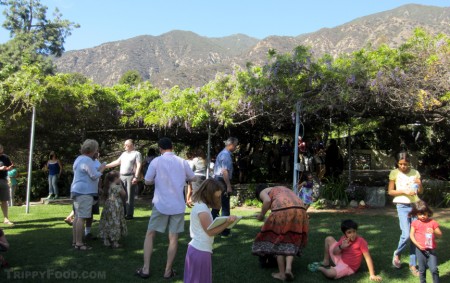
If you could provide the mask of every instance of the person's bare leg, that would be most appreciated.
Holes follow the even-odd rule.
[[[11,223],[8,217],[8,202],[6,201],[2,201],[1,203],[1,207],[4,218],[4,223]]]
[[[330,246],[337,242],[336,241],[332,236],[328,236],[325,240],[324,251],[324,255],[323,259],[322,264],[326,266],[329,265],[330,265],[330,257],[329,250]]]
[[[292,276],[292,266],[294,258],[293,256],[286,256],[286,264],[285,273],[287,274],[291,274]]]
[[[73,235],[73,239],[72,243],[75,244],[76,244],[76,226],[77,228],[76,224],[78,220],[78,219],[79,218],[75,217],[72,223],[73,227],[72,225]]]
[[[277,257],[277,262],[279,270],[279,272],[277,273],[272,273],[272,277],[279,279],[284,281],[286,277],[285,274],[285,266],[286,262],[285,260],[285,256],[279,255]]]
[[[150,263],[153,250],[153,243],[155,236],[156,232],[154,231],[147,231],[147,232],[144,243],[144,264],[142,268],[142,273],[147,274],[149,274],[150,270]]]
[[[334,267],[327,268],[329,269],[323,267],[319,267],[318,270],[322,272],[327,278],[334,279],[336,277],[337,273]]]
[[[75,228],[75,234],[76,244],[77,246],[81,246],[84,244],[83,241],[83,234],[85,218],[77,218],[76,222],[77,223],[73,225]]]
[[[177,252],[178,242],[178,234],[169,232],[169,246],[167,252],[167,262],[166,264],[164,276],[170,276],[172,269],[174,260]]]
[[[91,218],[87,218],[85,219],[85,223],[84,236],[86,236],[90,233],[90,230],[92,226],[93,221],[93,217],[89,217]]]

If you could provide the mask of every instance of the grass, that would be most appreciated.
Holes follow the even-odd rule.
[[[8,280],[14,282],[55,282],[64,279],[73,279],[77,276],[87,276],[89,280],[70,280],[71,282],[100,281],[116,282],[139,281],[133,274],[136,268],[142,265],[143,242],[150,213],[149,204],[143,204],[137,207],[134,220],[128,222],[129,235],[124,239],[125,248],[114,250],[103,247],[100,240],[90,242],[95,249],[88,252],[76,252],[71,247],[71,228],[61,220],[71,211],[71,205],[44,205],[32,206],[29,214],[25,214],[25,207],[13,207],[10,211],[10,218],[17,224],[13,227],[7,227],[2,224],[12,249],[4,254],[12,267],[8,273],[4,270],[0,270],[0,281]],[[397,220],[391,208],[386,208],[391,213],[359,213],[311,212],[309,241],[302,257],[294,259],[294,268],[295,282],[331,282],[319,274],[309,272],[306,267],[308,263],[321,260],[324,238],[328,235],[340,237],[339,225],[341,220],[351,218],[360,224],[359,233],[367,239],[375,265],[376,272],[382,276],[385,282],[418,282],[408,271],[406,257],[403,258],[402,269],[396,270],[391,267],[391,255],[397,244],[400,233]],[[270,273],[275,271],[259,269],[257,257],[251,255],[252,242],[262,224],[251,217],[257,209],[233,209],[234,214],[249,216],[241,221],[233,230],[233,237],[228,239],[215,238],[213,260],[213,282],[274,282]],[[151,282],[169,282],[162,278],[166,258],[167,236],[158,233],[152,259]],[[439,265],[442,283],[450,281],[450,254],[445,251],[450,250],[450,243],[440,239],[438,243]],[[178,273],[173,282],[182,282],[182,275],[184,267],[184,258],[189,240],[188,231],[180,236],[178,253],[174,266]],[[365,261],[355,275],[339,280],[339,282],[370,282]],[[445,239],[450,235],[450,224],[448,216],[435,219],[440,223]],[[189,227],[189,211],[187,211],[185,232]],[[97,233],[98,222],[94,222],[93,232]]]

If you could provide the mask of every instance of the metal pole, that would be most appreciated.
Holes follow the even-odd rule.
[[[207,163],[206,178],[208,179],[210,175],[210,171],[211,155],[210,149],[211,147],[211,122],[209,119],[208,128],[208,133],[207,150]]]
[[[351,118],[348,127],[348,181],[350,186],[352,182],[352,152],[351,143],[352,139],[351,132],[352,127],[351,122]]]
[[[300,107],[300,102],[297,102],[296,105],[295,124],[296,122],[295,128],[294,149],[294,160],[293,181],[293,189],[296,195],[298,191],[297,186],[297,173],[300,168],[299,169],[298,158],[298,142],[300,123],[300,111],[301,105]]]
[[[29,157],[28,168],[27,184],[26,201],[26,211],[27,215],[29,213],[30,199],[31,184],[32,174],[32,166],[33,160],[32,162],[33,157],[34,145],[35,127],[36,109],[33,105],[32,114],[31,134],[30,139]]]

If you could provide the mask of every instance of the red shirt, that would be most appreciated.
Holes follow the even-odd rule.
[[[435,249],[436,247],[436,243],[435,239],[434,230],[439,227],[438,223],[432,219],[429,219],[425,222],[418,220],[414,220],[412,224],[411,225],[415,230],[414,237],[419,244],[428,249]],[[430,245],[426,245],[426,233],[432,234],[431,235],[431,247]]]
[[[341,257],[343,261],[344,262],[354,271],[356,272],[359,268],[361,264],[363,253],[368,252],[368,245],[366,241],[366,240],[359,236],[356,236],[355,241],[350,243],[350,246],[341,250]],[[338,245],[341,245],[343,241],[347,237],[343,236],[342,236],[338,242]]]

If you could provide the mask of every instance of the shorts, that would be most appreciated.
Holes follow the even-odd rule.
[[[10,201],[10,189],[7,180],[3,179],[0,179],[0,201]]]
[[[169,233],[176,234],[184,232],[184,213],[172,215],[167,215],[163,214],[157,210],[155,206],[153,206],[151,216],[149,222],[147,231],[156,231],[161,233],[165,233],[168,227]]]
[[[98,197],[96,197],[94,196],[92,209],[91,213],[91,217],[92,219],[94,215],[96,215],[100,214],[100,210],[99,205]],[[72,210],[75,211],[75,207],[73,203],[72,208]]]
[[[336,273],[336,277],[333,279],[337,279],[354,274],[354,271],[344,262],[343,262],[340,254],[336,255],[333,254],[333,249],[338,245],[338,241],[329,247],[329,254],[331,259],[335,265],[334,270],[335,268]]]
[[[93,197],[92,195],[79,195],[74,197],[73,208],[74,206],[75,217],[78,218],[85,218],[83,219],[91,218],[92,215]]]

